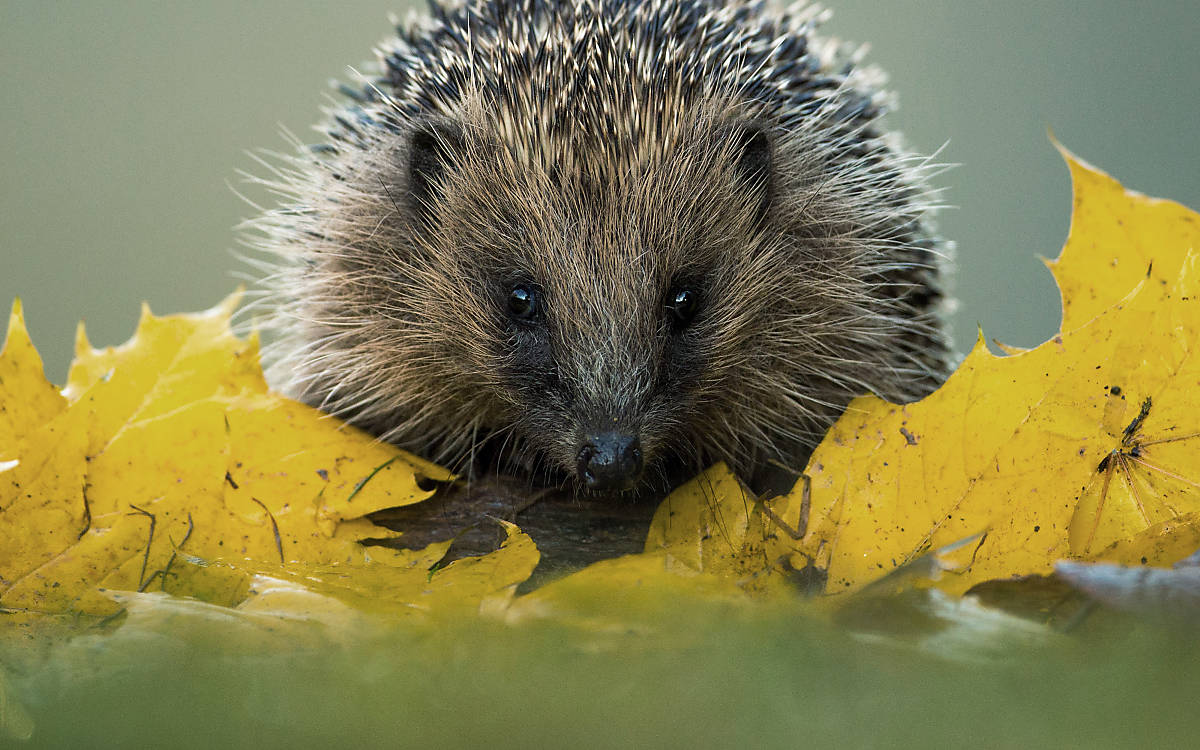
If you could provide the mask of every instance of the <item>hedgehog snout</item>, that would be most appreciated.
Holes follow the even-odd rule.
[[[577,455],[577,477],[588,490],[618,492],[631,489],[639,482],[644,465],[640,440],[636,434],[613,431],[585,436]]]

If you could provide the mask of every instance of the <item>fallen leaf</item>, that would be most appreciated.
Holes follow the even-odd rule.
[[[186,595],[209,593],[229,605],[245,593],[259,566],[292,566],[298,574],[313,566],[366,566],[369,560],[398,559],[399,552],[363,547],[362,540],[397,536],[364,518],[375,510],[418,502],[433,494],[427,483],[451,479],[446,471],[301,404],[268,393],[258,365],[257,342],[237,340],[227,326],[236,296],[205,313],[157,318],[145,310],[137,334],[124,346],[92,351],[82,333],[61,409],[47,393],[61,399],[45,381],[16,309],[1,365],[21,377],[6,378],[4,387],[27,389],[44,405],[26,410],[6,449],[15,457],[0,472],[0,538],[16,540],[0,549],[0,603],[11,609],[108,614],[117,608],[107,590],[164,590]],[[224,571],[219,585],[205,590],[194,575],[184,575],[183,556]],[[493,596],[494,590],[481,584],[463,595]],[[17,403],[24,390],[5,393],[2,403]],[[382,565],[395,576],[401,567]],[[36,369],[41,380],[24,374]]]
[[[1169,528],[1173,538],[1190,533],[1200,506],[1200,472],[1195,459],[1200,443],[1200,364],[1191,354],[1200,343],[1200,274],[1192,247],[1197,216],[1179,207],[1119,190],[1110,178],[1069,159],[1076,182],[1076,216],[1069,242],[1053,269],[1064,278],[1063,295],[1069,329],[1034,349],[998,358],[987,351],[982,339],[945,385],[922,402],[898,407],[871,396],[854,401],[812,456],[807,472],[812,484],[806,537],[798,543],[777,535],[776,553],[791,553],[791,566],[817,565],[828,572],[827,593],[853,591],[935,548],[979,534],[978,540],[947,555],[949,570],[937,585],[959,593],[984,580],[1050,572],[1058,559],[1098,559],[1108,548],[1143,540],[1126,551],[1151,565],[1167,565],[1196,549],[1163,543],[1151,530]],[[767,506],[787,525],[801,525],[801,497],[796,492]],[[1084,269],[1098,247],[1105,248],[1096,281]],[[1140,267],[1136,274],[1114,272],[1113,258],[1121,268]]]

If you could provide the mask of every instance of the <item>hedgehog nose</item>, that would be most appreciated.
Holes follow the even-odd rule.
[[[586,436],[578,454],[577,475],[589,490],[623,491],[632,488],[639,478],[643,467],[643,459],[638,436],[614,432]]]

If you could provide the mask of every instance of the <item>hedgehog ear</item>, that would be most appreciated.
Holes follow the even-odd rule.
[[[772,145],[767,129],[758,123],[742,123],[728,127],[725,135],[730,139],[735,160],[735,170],[737,175],[755,197],[756,221],[763,221],[770,207],[772,179]]]
[[[457,125],[448,121],[431,119],[419,122],[410,134],[408,154],[408,187],[412,211],[428,220],[441,193],[442,184],[447,172],[447,167],[462,150],[462,132]]]

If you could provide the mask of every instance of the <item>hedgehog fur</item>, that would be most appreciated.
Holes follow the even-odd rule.
[[[255,246],[266,251],[270,377],[284,391],[408,449],[460,470],[487,465],[604,492],[659,489],[712,462],[724,461],[749,480],[777,464],[796,470],[852,397],[871,391],[893,401],[912,401],[931,392],[945,376],[949,354],[944,328],[940,263],[944,247],[931,230],[930,160],[907,153],[879,122],[887,104],[877,70],[860,65],[857,52],[814,34],[822,13],[804,6],[782,11],[744,0],[432,0],[428,14],[412,20],[378,50],[378,67],[328,112],[325,141],[274,163],[272,176],[261,181],[282,196],[282,204],[252,222]]]

